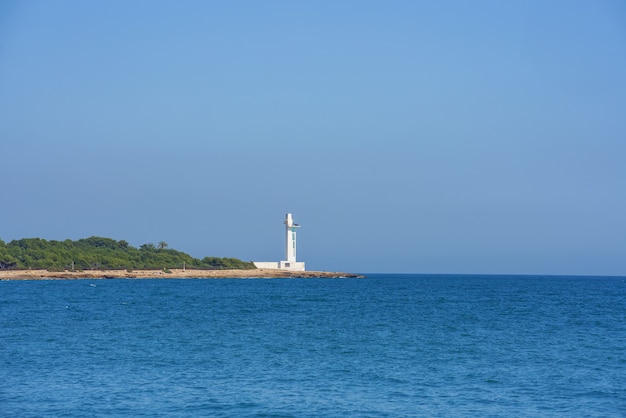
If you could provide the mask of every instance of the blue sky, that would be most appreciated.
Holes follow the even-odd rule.
[[[361,272],[561,274],[626,275],[626,9],[622,1],[315,1],[63,1],[4,1],[0,6],[0,181],[0,238],[6,241],[27,237],[63,240],[97,235],[126,240],[135,245],[162,240],[195,256],[228,256],[264,262],[283,258],[283,217],[290,210],[299,224],[299,256],[309,269]]]

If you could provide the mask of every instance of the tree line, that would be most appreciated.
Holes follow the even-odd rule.
[[[167,242],[161,241],[156,245],[152,243],[143,244],[137,249],[124,240],[117,241],[110,238],[92,236],[74,241],[69,239],[62,241],[48,240],[37,238],[26,238],[12,241],[8,243],[0,240],[0,269],[46,269],[50,271],[79,270],[132,269],[164,269],[179,268],[212,269],[218,270],[225,269],[252,269],[256,268],[252,262],[245,262],[235,258],[205,257],[201,259],[195,258],[183,252],[168,248]]]

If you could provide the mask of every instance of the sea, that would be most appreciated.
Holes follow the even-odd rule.
[[[139,279],[0,281],[0,417],[467,417],[626,417],[626,277],[593,277],[369,274],[366,278],[323,279]]]

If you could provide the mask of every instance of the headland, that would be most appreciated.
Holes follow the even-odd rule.
[[[0,270],[0,280],[31,280],[96,279],[165,279],[186,278],[190,279],[197,278],[302,278],[361,278],[365,276],[350,273],[311,271],[294,271],[274,269],[248,269],[226,270],[182,269],[173,269],[169,270],[92,270],[52,272],[45,270]]]

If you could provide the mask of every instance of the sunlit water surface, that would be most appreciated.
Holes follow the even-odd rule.
[[[364,279],[221,279],[0,281],[0,416],[32,417],[47,416],[79,417],[176,416],[376,417],[395,416],[626,416],[626,282],[625,278],[474,276],[371,275]]]

